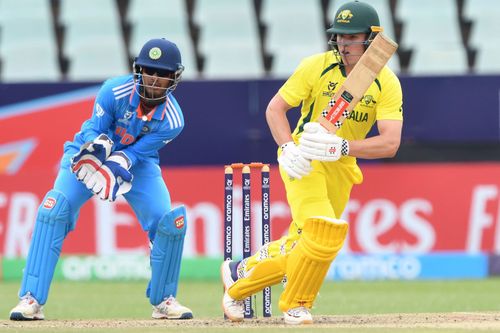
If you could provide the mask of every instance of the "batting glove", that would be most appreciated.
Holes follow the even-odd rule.
[[[282,151],[278,159],[279,164],[285,171],[290,177],[300,179],[304,176],[308,175],[312,171],[311,162],[302,156],[300,151],[292,140],[282,145],[281,148]]]
[[[337,161],[342,156],[349,154],[349,145],[348,141],[333,134],[331,134],[322,126],[318,123],[312,122],[306,124],[304,127],[304,132],[299,140],[299,149],[302,155],[306,158],[312,160],[327,161],[325,162]]]

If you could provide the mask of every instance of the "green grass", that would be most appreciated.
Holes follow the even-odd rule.
[[[500,289],[500,279],[488,279],[469,281],[388,281],[366,282],[326,282],[322,289],[313,310],[314,315],[335,315],[435,312],[455,312],[500,311],[500,302],[497,294]],[[146,282],[83,282],[55,281],[51,288],[48,301],[44,309],[47,319],[67,320],[78,319],[138,319],[149,320],[151,313],[151,307],[144,295]],[[222,288],[219,282],[182,282],[179,288],[178,299],[193,310],[196,318],[221,318],[221,309],[220,305]],[[7,320],[10,309],[16,304],[19,282],[0,282],[0,320]],[[396,332],[392,328],[375,329],[343,329],[342,332]],[[279,315],[277,303],[282,287],[278,286],[273,289],[273,313]],[[447,329],[434,330],[424,329],[399,329],[397,332],[455,332]],[[219,332],[240,331],[234,327],[226,328],[222,327],[216,328],[204,327],[203,332]],[[258,333],[277,332],[273,329],[261,327],[247,329]],[[175,332],[201,332],[200,328],[180,327]],[[258,294],[258,313],[261,317],[261,295]],[[156,328],[142,328],[140,332],[154,332]],[[327,332],[333,329],[317,328],[313,332]],[[119,329],[124,332],[139,332],[133,329]],[[51,330],[37,329],[36,332],[50,332]],[[15,331],[11,328],[7,328],[10,333]],[[68,328],[67,332],[77,332]],[[102,332],[94,329],[90,332]]]

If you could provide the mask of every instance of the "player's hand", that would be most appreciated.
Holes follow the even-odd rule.
[[[130,162],[124,153],[120,152],[114,152],[90,178],[86,184],[87,188],[95,194],[102,200],[114,201],[118,195],[126,193],[132,188],[132,181],[133,177],[129,170],[130,166]]]
[[[109,156],[114,142],[105,134],[101,134],[95,139],[82,145],[79,152],[71,158],[71,170],[75,175],[77,179],[85,184],[96,171],[100,168],[102,164]]]
[[[294,142],[291,141],[286,143],[281,146],[282,151],[278,159],[279,164],[286,172],[290,177],[300,179],[304,176],[308,175],[312,169],[310,161],[303,157]]]
[[[348,141],[328,132],[323,126],[316,122],[311,122],[304,125],[304,132],[299,140],[299,149],[302,155],[307,159],[331,162],[332,161],[337,161],[341,156],[349,154],[349,145]]]

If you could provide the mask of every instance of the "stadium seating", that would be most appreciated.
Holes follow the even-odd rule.
[[[204,78],[239,78],[243,77],[252,78],[260,77],[264,74],[259,43],[257,25],[254,13],[252,0],[197,0],[194,15],[194,21],[202,27],[200,38],[200,52],[205,58],[205,64],[203,74]]]
[[[302,0],[267,0],[263,2],[261,14],[262,21],[268,26],[268,32],[266,38],[266,48],[273,56],[273,64],[271,70],[271,74],[276,77],[288,77],[298,65],[301,59],[307,56],[327,50],[327,40],[325,30],[323,23],[323,17],[319,1],[310,1],[306,3]]]
[[[70,80],[81,81],[103,80],[111,76],[122,75],[130,72],[127,58],[127,54],[122,35],[119,17],[115,0],[87,0],[83,1],[61,0],[61,7],[59,19],[61,24],[66,28],[63,46],[63,54],[70,59],[69,68],[67,75]]]
[[[86,0],[0,0],[0,79],[5,82],[15,81],[98,80],[130,72],[133,58],[147,39],[164,37],[176,43],[180,47],[185,68],[184,79],[206,78],[212,79],[278,77],[284,78],[290,75],[303,57],[328,50],[326,28],[338,7],[351,0]],[[390,60],[389,65],[394,71],[417,75],[449,75],[469,73],[499,73],[500,36],[496,22],[500,7],[500,1],[492,0],[365,0],[377,9],[385,33],[400,44],[399,54]]]
[[[189,30],[188,19],[188,14],[184,0],[149,0],[147,3],[147,8],[153,8],[156,10],[144,10],[146,5],[144,1],[136,0],[132,0],[129,6],[127,18],[132,27],[129,50],[129,54],[134,55],[138,54],[143,44],[148,40],[154,38],[166,38],[177,44],[181,52],[182,60],[185,70],[183,74],[183,79],[189,79],[194,78],[198,75],[197,71],[195,54]]]
[[[0,5],[0,19],[1,35],[0,54],[2,62],[2,80],[6,82],[23,81],[54,81],[61,78],[58,66],[57,51],[50,13],[49,3],[44,1],[30,0],[21,0],[15,1],[1,0]]]
[[[409,0],[398,0],[395,16],[404,23],[400,44],[402,48],[412,49],[413,53],[408,69],[408,73],[419,75],[442,74],[463,74],[468,70],[467,55],[462,43],[456,0],[421,0],[417,1]]]

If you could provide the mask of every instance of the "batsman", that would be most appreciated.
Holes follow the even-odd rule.
[[[176,298],[183,244],[187,225],[185,208],[181,206],[172,209],[170,195],[161,173],[158,151],[181,133],[184,127],[183,113],[173,93],[180,80],[184,69],[179,50],[175,44],[165,39],[159,38],[146,42],[135,60],[133,74],[109,79],[101,87],[96,98],[91,117],[82,124],[81,129],[71,142],[66,142],[59,171],[53,187],[46,195],[38,211],[19,293],[20,303],[10,311],[10,320],[44,320],[43,306],[47,300],[51,282],[64,240],[75,227],[80,209],[93,195],[111,203],[122,195],[134,211],[144,231],[148,233],[151,250],[150,258],[151,276],[146,293],[153,308],[152,317],[158,319],[189,319],[193,317],[192,311],[178,302]]]
[[[382,31],[376,10],[367,3],[354,1],[343,4],[336,12],[333,23],[327,32],[331,34],[330,44],[332,50],[305,58],[271,100],[266,111],[266,118],[272,134],[278,146],[278,159],[281,176],[285,186],[292,217],[287,235],[262,247],[252,256],[241,261],[225,261],[220,268],[225,290],[222,302],[224,313],[231,321],[241,321],[244,317],[244,299],[268,286],[287,281],[278,303],[286,324],[309,324],[313,322],[311,309],[330,266],[344,244],[348,231],[348,223],[340,219],[349,198],[353,185],[362,183],[363,175],[357,164],[357,158],[372,159],[393,157],[399,148],[402,130],[402,93],[399,80],[388,67],[384,66],[342,125],[334,134],[317,122],[330,100],[337,92],[378,33]],[[287,111],[300,105],[301,116],[293,132],[286,116]],[[378,133],[368,138],[367,135],[375,122]]]

